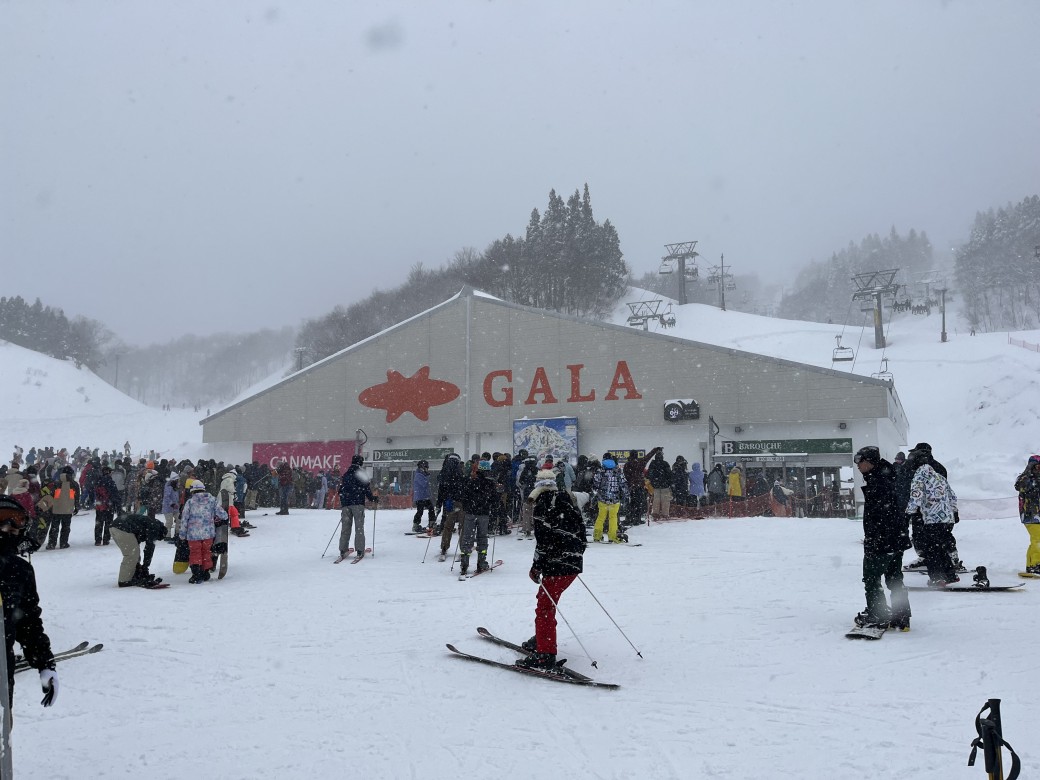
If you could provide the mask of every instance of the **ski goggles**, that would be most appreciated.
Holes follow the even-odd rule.
[[[869,462],[873,462],[880,459],[880,453],[877,447],[863,447],[854,456],[854,463],[858,464],[865,460]]]
[[[27,518],[24,510],[22,509],[9,506],[0,506],[0,532],[9,533],[12,531],[20,531],[24,530]]]

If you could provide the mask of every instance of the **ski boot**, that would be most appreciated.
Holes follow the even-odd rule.
[[[536,652],[531,655],[517,660],[514,665],[521,668],[550,672],[555,671],[558,664],[557,659],[555,654],[543,653]]]
[[[476,569],[477,573],[487,572],[490,568],[490,567],[485,554],[480,554],[478,557],[477,565]]]
[[[466,575],[468,571],[469,561],[469,554],[462,554],[460,561],[460,576]]]
[[[422,533],[423,531],[421,524],[417,523],[413,523],[412,529],[412,533]]]
[[[1026,571],[1027,573],[1036,575],[1040,576],[1040,565],[1034,565],[1032,566],[1027,566]]]
[[[521,647],[526,651],[533,653],[537,651],[537,647],[536,636],[532,636],[532,637],[525,641],[521,643]]]
[[[928,566],[923,558],[918,558],[918,559],[906,565],[904,568],[911,570],[925,569]]]

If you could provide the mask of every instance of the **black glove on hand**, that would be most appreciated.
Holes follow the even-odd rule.
[[[536,566],[532,566],[529,572],[529,577],[532,581],[536,583],[540,583],[541,579],[541,572]]]
[[[40,676],[42,689],[45,695],[40,703],[45,707],[49,707],[53,705],[56,700],[58,693],[58,679],[55,671],[50,669],[44,669],[40,671]]]

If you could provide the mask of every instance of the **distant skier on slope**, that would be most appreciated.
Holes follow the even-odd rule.
[[[860,449],[853,458],[864,480],[862,491],[864,499],[863,523],[864,537],[863,577],[866,599],[866,609],[855,616],[856,626],[875,626],[909,630],[911,611],[901,569],[903,552],[910,547],[908,517],[898,503],[893,465],[881,458],[878,447],[868,446]],[[887,604],[881,584],[882,576],[891,594],[891,610]]]
[[[516,664],[523,667],[550,670],[556,668],[557,658],[556,606],[562,594],[583,570],[583,557],[587,544],[585,523],[572,494],[558,490],[553,472],[541,471],[537,476],[536,488],[528,498],[534,505],[534,523],[536,544],[529,578],[539,585],[536,603],[535,636],[524,643],[526,649],[535,650],[532,655],[519,659]]]

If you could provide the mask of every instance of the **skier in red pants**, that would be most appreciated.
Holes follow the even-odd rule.
[[[531,580],[539,584],[535,620],[535,635],[523,645],[534,653],[517,661],[516,665],[528,668],[551,670],[557,666],[556,606],[560,597],[583,570],[583,556],[587,543],[585,523],[573,495],[566,490],[559,490],[551,472],[539,472],[535,488],[526,500],[534,504],[534,525],[536,544],[533,563],[529,573]]]

